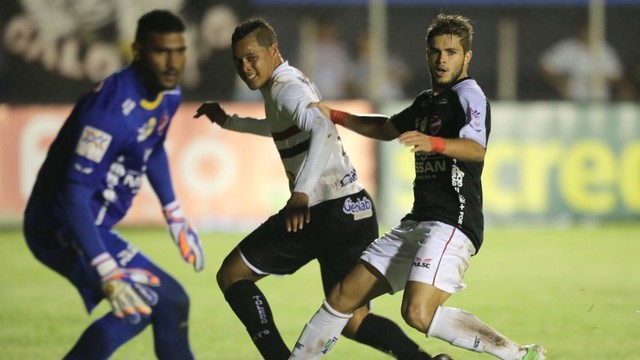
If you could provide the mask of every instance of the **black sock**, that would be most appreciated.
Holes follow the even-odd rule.
[[[279,360],[288,359],[291,353],[278,331],[274,321],[272,313],[268,303],[265,297],[255,283],[249,280],[243,280],[237,282],[230,286],[224,294],[226,300],[229,304],[236,315],[245,326],[247,331],[264,359],[269,360]]]
[[[361,343],[368,345],[402,360],[427,360],[431,359],[430,355],[419,348],[419,345],[409,338],[397,324],[386,318],[371,313],[364,318],[355,335],[355,340]]]

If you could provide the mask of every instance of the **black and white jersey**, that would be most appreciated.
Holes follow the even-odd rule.
[[[268,85],[260,89],[265,105],[265,119],[259,119],[240,117],[235,114],[227,119],[224,124],[225,129],[272,137],[284,166],[291,191],[306,193],[309,197],[309,205],[312,206],[328,200],[340,198],[357,193],[364,189],[355,169],[343,148],[341,140],[334,124],[316,108],[307,108],[307,104],[322,100],[317,88],[302,72],[285,61],[276,68]]]
[[[466,234],[478,251],[482,243],[484,223],[482,208],[482,191],[481,178],[484,162],[476,162],[462,161],[436,153],[416,152],[415,157],[414,204],[410,213],[404,218],[419,221],[440,221],[456,227]],[[490,131],[490,108],[488,100],[474,79],[466,78],[456,82],[453,86],[436,95],[430,90],[421,93],[408,108],[394,115],[390,119],[400,133],[416,130],[428,135],[446,138],[470,138],[486,148]]]

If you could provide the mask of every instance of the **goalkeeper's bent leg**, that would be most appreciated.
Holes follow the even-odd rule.
[[[92,323],[84,332],[80,338],[69,352],[63,359],[66,360],[107,359],[123,344],[137,335],[149,324],[150,320],[148,317],[143,317],[140,323],[134,325],[129,323],[109,312],[106,315]]]
[[[338,339],[340,334],[352,315],[350,314],[343,314],[335,310],[324,299],[323,304],[313,317],[306,325],[301,334],[292,352],[290,359],[294,359],[313,360],[318,359],[324,355],[334,346]]]
[[[186,292],[180,284],[173,278],[161,271],[161,286],[158,292],[160,300],[153,308],[152,324],[153,328],[155,353],[158,359],[180,359],[188,360],[194,358],[189,341],[189,317],[190,301]]]

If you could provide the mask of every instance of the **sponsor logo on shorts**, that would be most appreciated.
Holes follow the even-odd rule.
[[[355,220],[359,220],[365,218],[371,217],[373,214],[373,204],[368,198],[364,197],[362,198],[358,198],[354,201],[350,198],[346,199],[343,206],[343,211],[347,214],[352,214]]]
[[[428,269],[430,268],[430,263],[432,260],[432,258],[422,258],[416,257],[414,262],[413,265],[415,267],[420,267]]]

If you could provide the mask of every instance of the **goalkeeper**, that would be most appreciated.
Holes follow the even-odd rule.
[[[177,359],[193,359],[188,337],[189,297],[181,285],[112,229],[126,214],[146,175],[163,208],[169,231],[182,257],[199,272],[204,266],[203,252],[196,234],[184,216],[174,194],[164,142],[172,117],[180,104],[181,94],[178,83],[186,61],[185,52],[184,25],[180,18],[166,11],[152,11],[139,18],[133,49],[134,59],[130,65],[106,78],[94,91],[80,98],[51,146],[37,179],[25,211],[24,232],[28,244],[35,257],[53,270],[65,277],[77,288],[89,313],[105,297],[113,310],[91,324],[68,353],[64,359],[106,359],[120,346],[137,335],[149,324],[153,327],[155,352],[158,358]]]

